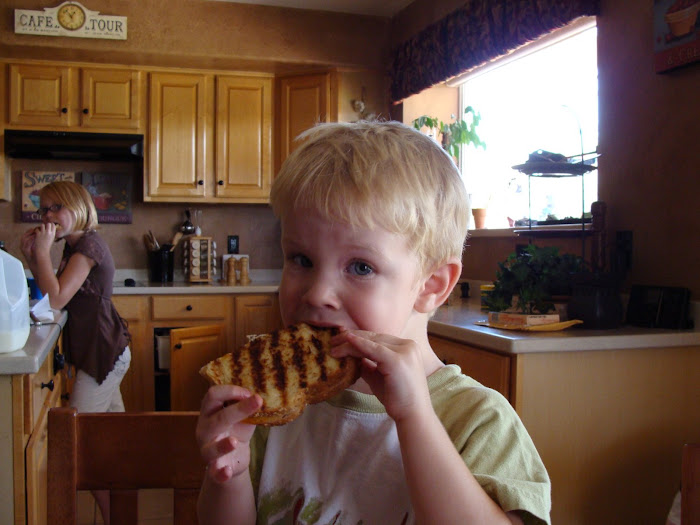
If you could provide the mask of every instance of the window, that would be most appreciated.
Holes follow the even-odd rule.
[[[468,73],[464,78],[455,80],[452,84],[461,83],[460,96],[461,110],[472,105],[482,116],[477,132],[486,145],[485,151],[471,146],[464,148],[460,157],[461,168],[474,207],[488,207],[486,228],[502,228],[527,224],[531,217],[533,222],[570,220],[580,222],[582,211],[590,212],[591,203],[597,200],[597,169],[582,176],[554,178],[528,177],[511,168],[527,161],[530,153],[542,150],[580,159],[582,153],[595,153],[598,142],[598,80],[595,18],[591,18],[561,30],[559,34],[524,46],[511,55]]]

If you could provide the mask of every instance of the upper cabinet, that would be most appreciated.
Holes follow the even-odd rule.
[[[198,202],[267,202],[272,178],[272,80],[270,76],[218,75],[187,73],[152,73],[150,77],[148,167],[144,200],[172,202],[194,199]]]
[[[143,124],[143,74],[138,70],[103,68],[85,68],[48,64],[9,64],[9,102],[8,123],[12,126],[28,126],[55,129],[71,128],[86,131],[107,131],[121,132],[141,130]]]

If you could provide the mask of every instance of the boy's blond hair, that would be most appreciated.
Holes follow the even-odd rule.
[[[409,245],[417,252],[423,270],[429,270],[452,257],[461,257],[467,230],[469,211],[467,194],[458,170],[450,157],[436,142],[412,128],[398,122],[363,122],[319,124],[299,136],[300,145],[285,161],[272,187],[271,204],[276,216],[282,218],[294,210],[312,209],[329,219],[364,228],[379,226],[388,231],[406,236]]]
[[[74,213],[76,222],[74,228],[76,231],[81,230],[91,230],[97,228],[98,224],[98,218],[96,209],[93,200],[86,188],[79,184],[71,181],[55,181],[43,187],[40,191],[40,195],[48,198],[68,209]]]

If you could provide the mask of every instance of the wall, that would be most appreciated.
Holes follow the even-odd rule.
[[[614,239],[614,231],[633,230],[633,260],[627,284],[649,284],[689,287],[696,300],[700,295],[700,247],[696,241],[700,234],[700,208],[697,204],[697,196],[700,192],[700,150],[697,146],[700,129],[698,89],[700,85],[700,62],[663,74],[655,74],[653,65],[652,0],[601,0],[601,15],[598,20],[599,86],[599,132],[601,156],[599,160],[599,199],[607,203],[608,239]],[[476,237],[469,238],[464,260],[464,275],[475,279],[490,280],[495,278],[496,262],[503,260],[523,239],[509,237]],[[566,251],[580,252],[580,241],[568,241]],[[430,1],[417,0],[414,10],[429,10]],[[429,97],[426,92],[407,99],[404,110],[417,97]],[[446,0],[441,4],[453,4]]]
[[[389,19],[197,0],[142,0],[138,2],[91,0],[83,4],[92,11],[128,17],[128,40],[120,41],[16,35],[12,30],[15,8],[40,10],[49,4],[42,0],[6,0],[0,10],[0,58],[49,59],[135,65],[261,71],[283,74],[316,70],[329,67],[338,68],[340,77],[339,116],[340,120],[356,120],[359,116],[352,110],[350,99],[360,99],[362,85],[366,84],[367,110],[384,113],[386,92],[382,74],[389,52]],[[214,236],[220,254],[225,253],[226,235],[239,234],[241,253],[251,254],[251,268],[279,268],[282,264],[278,225],[267,205],[202,205],[204,220],[203,234]],[[117,268],[146,268],[146,257],[141,236],[149,227],[161,242],[170,239],[184,219],[183,213],[188,204],[142,204],[142,177],[138,174],[134,181],[136,191],[132,225],[102,225],[101,230],[112,250]],[[47,166],[45,162],[12,160],[13,202],[0,202],[0,239],[5,240],[8,251],[23,260],[19,246],[21,234],[32,224],[19,222],[19,204],[21,169],[64,169],[74,171],[116,168],[92,163],[66,163]],[[357,71],[367,69],[378,71],[376,82],[366,82],[368,76]],[[60,258],[60,250],[55,250],[52,255],[55,265]]]

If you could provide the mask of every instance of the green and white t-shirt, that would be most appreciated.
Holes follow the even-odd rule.
[[[395,425],[375,396],[347,390],[331,400],[307,407],[298,419],[282,427],[258,428],[251,444],[251,474],[257,494],[258,524],[402,525],[415,523],[404,473]],[[433,407],[467,466],[484,489],[505,511],[518,510],[526,523],[548,523],[551,504],[549,477],[532,441],[516,413],[504,397],[461,373],[459,367],[449,364],[427,378]]]

